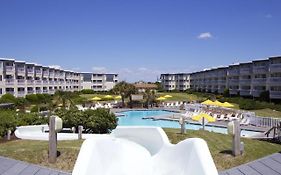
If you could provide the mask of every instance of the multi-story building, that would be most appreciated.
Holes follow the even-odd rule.
[[[95,91],[108,91],[112,89],[118,82],[118,74],[110,74],[94,73],[90,73],[84,72],[86,73],[81,73],[82,77],[82,89],[91,89]]]
[[[223,93],[225,89],[229,89],[230,95],[235,95],[255,97],[259,97],[262,92],[268,91],[271,99],[281,99],[281,56],[276,56],[272,57],[269,57],[269,59],[255,60],[251,62],[243,63],[232,64],[227,67],[222,67],[209,69],[184,75],[188,75],[188,79],[189,85],[187,86],[194,90],[199,91],[210,92]],[[165,90],[173,90],[180,85],[176,78],[183,74],[161,74],[161,81],[162,85]]]
[[[180,73],[178,74],[161,74],[160,78],[162,86],[165,90],[170,90],[168,91],[175,90],[183,91],[190,88],[190,74],[184,73]]]
[[[71,71],[62,70],[40,65],[33,63],[27,63],[23,61],[17,61],[13,59],[0,58],[0,96],[4,94],[8,93],[12,94],[17,97],[23,97],[28,94],[40,94],[45,93],[50,94],[54,94],[56,90],[71,91],[77,91],[81,90],[81,80],[80,73]]]

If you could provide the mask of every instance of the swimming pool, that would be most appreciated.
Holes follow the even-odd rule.
[[[120,114],[124,115],[120,117],[119,116],[118,125],[123,126],[156,126],[164,128],[180,128],[180,124],[176,121],[161,120],[143,119],[144,117],[155,116],[173,114],[175,113],[173,112],[161,110],[134,110],[130,111],[121,112],[118,114]],[[218,133],[227,134],[227,128],[222,127],[210,126],[205,126],[205,130],[212,131]],[[244,136],[249,137],[259,133],[254,131],[242,130],[240,135]],[[198,130],[203,127],[200,125],[192,124],[188,123],[187,125],[186,123],[186,129],[197,130]]]

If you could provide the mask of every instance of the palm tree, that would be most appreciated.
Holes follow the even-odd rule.
[[[126,98],[130,97],[129,98],[130,103],[132,99],[131,100],[131,95],[135,93],[136,93],[136,89],[134,85],[131,84],[124,81],[122,81],[120,82],[114,86],[113,91],[116,94],[120,95],[122,100],[122,107],[126,106],[125,105],[125,98]]]
[[[148,109],[149,107],[152,103],[154,100],[155,102],[156,95],[154,90],[146,89],[144,93],[145,102],[147,106]]]
[[[57,107],[60,104],[62,104],[62,108],[64,108],[65,110],[66,106],[68,106],[69,109],[70,107],[74,106],[74,104],[72,100],[72,92],[62,91],[57,91],[54,96],[55,104]]]

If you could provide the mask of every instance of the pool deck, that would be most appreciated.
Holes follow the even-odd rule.
[[[160,116],[156,116],[148,117],[147,119],[161,120],[178,121],[180,116],[185,113],[185,110],[174,109],[168,108],[148,108],[150,109],[142,108],[132,108],[134,109],[126,108],[115,108],[110,110],[112,111],[110,112],[117,113],[134,110],[141,110],[139,111],[148,110],[164,110],[178,113],[178,116],[177,114],[173,116],[167,115]],[[267,130],[270,128],[263,127],[259,127],[248,125],[241,125],[241,129],[246,130],[261,132],[269,131]],[[215,122],[206,124],[206,126],[225,127],[227,127],[228,122],[224,121],[217,121]],[[193,124],[197,125],[201,125],[200,123],[192,120],[187,120],[187,122]]]
[[[16,160],[0,156],[0,174],[3,175],[72,175],[69,173],[58,170],[56,170],[41,166],[28,163],[21,161]]]
[[[223,171],[218,174],[223,175],[281,175],[281,153],[277,153],[270,155],[260,159],[235,167],[228,170]]]

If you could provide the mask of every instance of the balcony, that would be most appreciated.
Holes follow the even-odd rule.
[[[43,80],[43,84],[46,85],[50,84],[49,83],[49,81],[45,80]]]
[[[20,67],[22,68],[17,68],[17,74],[25,74],[25,68],[24,68]]]
[[[268,67],[266,66],[254,66],[253,69],[253,73],[256,74],[264,74],[268,72]]]
[[[226,84],[226,80],[218,80],[218,82],[217,80],[218,84],[224,84],[222,85]]]
[[[43,77],[49,77],[49,72],[45,71],[43,71]]]
[[[239,91],[238,89],[229,89],[229,93],[232,95],[237,95]]]
[[[15,95],[15,92],[13,91],[6,91],[7,94]]]
[[[34,81],[35,80],[26,80],[28,86],[29,85],[33,85]]]
[[[42,84],[42,80],[35,80],[35,84],[37,85],[41,85]]]
[[[275,72],[281,72],[281,63],[277,64],[270,64],[269,67],[270,72],[274,73]]]
[[[41,94],[43,92],[40,90],[36,90],[36,94]]]
[[[270,77],[270,84],[279,85],[281,85],[281,77]]]
[[[240,91],[240,95],[243,96],[251,96],[251,90],[249,89],[241,89]]]
[[[270,91],[270,98],[273,99],[281,99],[281,91]]]
[[[32,90],[27,90],[27,94],[33,94],[35,92]]]
[[[265,78],[254,78],[253,80],[252,78],[252,83],[255,84],[266,84],[267,79]]]
[[[18,79],[17,82],[18,85],[25,85],[25,79]]]
[[[54,77],[55,74],[53,72],[49,72],[49,75],[50,77]]]
[[[43,93],[48,93],[48,90],[47,89],[43,89]]]
[[[259,97],[261,92],[264,92],[266,90],[252,90],[252,96],[257,97]]]
[[[251,74],[251,68],[240,68],[240,75],[243,74],[244,75]]]
[[[25,91],[18,91],[17,94],[18,97],[24,97],[25,95]]]
[[[34,70],[32,69],[27,69],[27,73],[30,74],[34,74]]]
[[[5,82],[6,85],[12,85],[13,86],[15,82],[15,80],[13,79],[6,79]]]
[[[238,86],[239,82],[239,79],[230,79],[229,82],[229,84],[237,84]]]
[[[12,73],[14,70],[14,66],[7,66],[5,67],[6,73]]]
[[[239,74],[239,70],[228,70],[228,76],[238,76]]]
[[[241,84],[251,84],[251,79],[240,79],[239,82]]]

